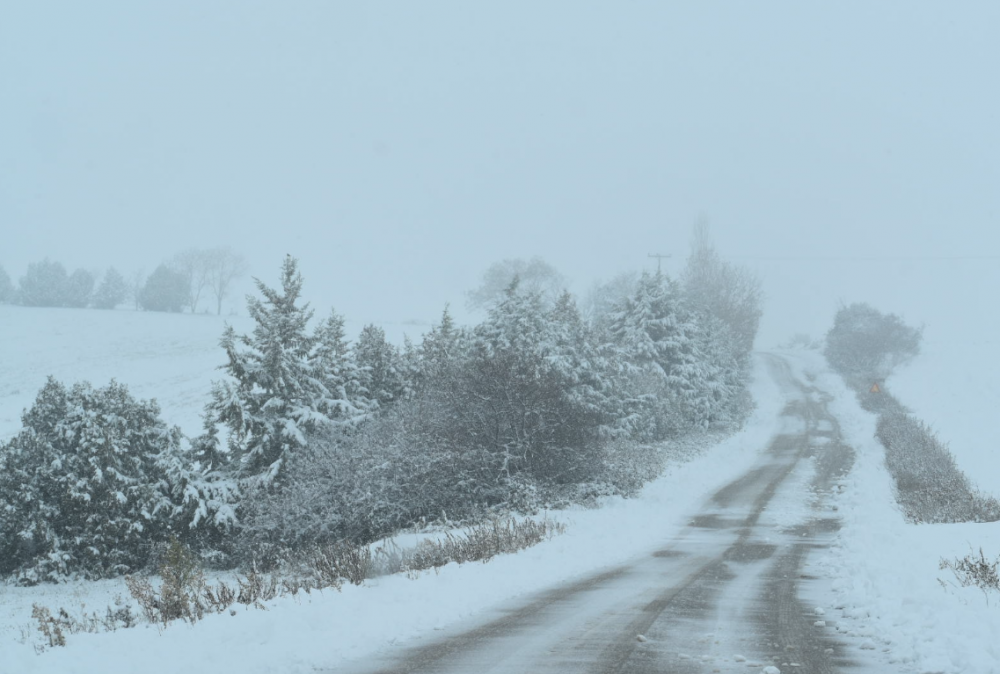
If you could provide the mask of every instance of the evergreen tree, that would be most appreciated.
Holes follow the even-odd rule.
[[[360,383],[368,398],[376,402],[383,407],[401,397],[405,389],[399,361],[400,357],[397,349],[386,341],[384,329],[373,325],[363,327],[354,349]]]
[[[629,369],[638,398],[645,400],[643,435],[650,439],[662,439],[691,425],[704,423],[703,392],[699,385],[701,355],[695,338],[697,327],[692,317],[683,306],[677,284],[659,273],[654,275],[645,272],[639,280],[635,292],[623,302],[620,309],[613,314],[610,331],[622,353],[623,360]]]
[[[125,301],[128,295],[128,285],[125,279],[114,267],[110,267],[106,272],[94,296],[93,301],[94,306],[99,309],[113,309]]]
[[[14,302],[15,291],[11,280],[4,268],[0,264],[0,304],[8,304]]]
[[[415,373],[414,389],[418,391],[434,385],[440,380],[448,377],[467,345],[468,337],[462,329],[457,327],[446,304],[440,323],[433,326],[429,333],[425,334],[419,349],[419,363]]]
[[[317,367],[330,354],[316,355],[317,338],[307,333],[307,325],[313,314],[307,305],[297,306],[303,284],[296,260],[288,255],[282,266],[280,291],[272,289],[259,280],[254,280],[263,299],[248,297],[248,311],[256,324],[252,335],[237,335],[231,326],[227,326],[221,341],[229,362],[223,368],[231,379],[215,383],[209,408],[216,422],[224,423],[230,430],[230,452],[242,478],[250,478],[264,485],[271,484],[280,474],[287,458],[306,444],[306,434],[330,423],[329,413],[334,402]],[[337,347],[326,340],[323,349]]]
[[[317,327],[314,336],[315,347],[310,355],[310,365],[325,388],[326,395],[321,405],[323,412],[331,419],[341,422],[351,422],[357,420],[369,407],[369,398],[360,380],[360,375],[345,335],[344,318],[335,311],[331,311],[330,316]]]
[[[40,307],[56,307],[65,306],[67,290],[68,278],[65,268],[62,264],[45,259],[41,262],[29,264],[26,275],[20,279],[18,297],[20,303],[25,306]]]
[[[160,265],[146,280],[141,292],[140,301],[142,308],[148,311],[173,312],[180,312],[189,301],[190,291],[187,279],[183,274],[172,269],[165,265]]]
[[[75,308],[86,308],[90,303],[95,283],[95,278],[93,273],[83,269],[78,269],[71,274],[67,280],[64,301],[64,306]]]

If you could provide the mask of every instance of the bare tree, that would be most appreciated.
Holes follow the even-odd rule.
[[[707,221],[699,220],[695,225],[691,252],[682,277],[686,296],[695,306],[707,311],[725,323],[744,350],[749,352],[752,348],[762,314],[763,292],[760,278],[750,270],[722,260],[711,239]]]
[[[184,275],[190,290],[189,304],[192,313],[196,313],[201,294],[211,285],[211,276],[214,251],[208,251],[193,248],[189,248],[175,255],[171,265],[175,269]]]
[[[145,274],[143,268],[133,272],[129,277],[128,282],[128,296],[134,303],[135,310],[138,311],[141,307],[141,302],[142,292],[145,286]]]
[[[230,288],[233,281],[247,273],[248,266],[243,256],[228,247],[221,247],[206,251],[208,263],[208,283],[217,301],[217,314],[221,315],[221,305]]]
[[[487,309],[501,299],[515,277],[519,278],[519,288],[529,293],[539,293],[546,304],[551,306],[559,296],[565,287],[566,283],[565,279],[556,269],[539,257],[535,257],[530,260],[518,258],[504,260],[493,264],[485,272],[480,286],[468,293],[468,307],[475,309]]]

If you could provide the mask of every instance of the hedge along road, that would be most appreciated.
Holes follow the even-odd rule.
[[[503,607],[473,625],[462,626],[426,645],[390,652],[348,671],[360,673],[554,673],[671,672],[680,673],[761,671],[766,666],[806,674],[887,670],[859,661],[858,650],[838,641],[832,628],[799,598],[799,585],[807,580],[802,567],[811,550],[828,545],[840,525],[827,496],[853,464],[853,450],[841,442],[838,424],[826,409],[829,396],[794,378],[786,361],[768,354],[768,369],[787,397],[781,433],[772,438],[751,470],[711,495],[684,530],[650,555]],[[767,508],[780,498],[785,521],[776,521]]]

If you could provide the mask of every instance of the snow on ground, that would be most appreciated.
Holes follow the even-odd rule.
[[[22,626],[30,633],[31,602],[74,608],[84,602],[90,610],[106,605],[117,591],[113,583],[63,585],[56,588],[0,588],[0,674],[40,672],[160,673],[226,671],[252,672],[314,672],[423,636],[462,620],[474,620],[502,602],[593,572],[653,550],[680,530],[698,507],[702,497],[748,469],[781,426],[785,398],[759,361],[753,391],[758,407],[744,430],[686,463],[672,467],[634,499],[607,499],[601,508],[552,512],[549,517],[568,523],[567,533],[520,553],[497,558],[486,564],[451,565],[421,574],[415,581],[400,575],[369,581],[364,586],[272,601],[266,611],[253,610],[207,617],[197,625],[175,624],[165,629],[144,627],[112,633],[71,635],[66,646],[35,655],[33,637],[22,639]]]
[[[931,425],[948,444],[960,468],[983,490],[1000,498],[1000,426],[994,417],[1000,406],[1000,365],[995,354],[1000,343],[993,340],[967,337],[962,339],[927,338],[922,346],[922,354],[888,380],[888,385],[893,394],[920,418]]]
[[[225,354],[218,342],[227,321],[239,332],[252,331],[252,321],[244,317],[222,317],[200,314],[171,314],[150,312],[31,308],[0,305],[0,440],[8,439],[20,430],[20,414],[30,405],[50,374],[67,385],[86,379],[96,386],[104,386],[113,378],[127,385],[134,396],[145,399],[156,398],[161,407],[164,420],[191,435],[201,432],[200,413],[208,399],[212,381],[223,376],[216,368],[225,362]]]
[[[994,594],[988,606],[985,596],[975,588],[956,588],[950,571],[938,569],[940,559],[962,556],[981,546],[991,560],[1000,555],[1000,523],[923,525],[907,525],[895,506],[891,479],[884,465],[883,449],[874,438],[876,416],[862,410],[839,377],[828,370],[819,353],[798,353],[794,361],[804,371],[816,374],[816,385],[835,396],[830,409],[840,421],[843,439],[856,450],[856,462],[837,499],[843,525],[834,547],[811,560],[812,573],[828,578],[812,585],[810,600],[825,611],[826,629],[835,629],[902,667],[902,671],[983,674],[1000,673],[1000,596]],[[911,403],[897,386],[904,404]]]

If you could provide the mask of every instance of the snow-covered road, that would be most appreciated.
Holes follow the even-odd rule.
[[[840,441],[838,421],[825,409],[830,397],[794,378],[786,360],[768,355],[766,366],[788,400],[780,430],[750,469],[710,495],[685,528],[650,554],[502,607],[431,642],[395,652],[389,651],[350,672],[711,672],[746,671],[749,666],[811,673],[876,670],[875,662],[866,667],[838,639],[822,611],[799,600],[799,585],[808,581],[802,566],[812,551],[828,546],[840,524],[829,498],[853,463],[853,450]]]

